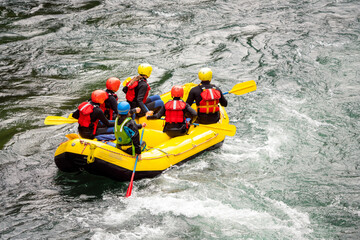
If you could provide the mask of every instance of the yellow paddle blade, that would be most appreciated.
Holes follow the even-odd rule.
[[[250,92],[255,91],[257,88],[256,84],[254,80],[253,80],[245,82],[236,84],[228,93],[232,93],[237,95],[241,95]]]
[[[75,138],[80,138],[80,136],[78,134],[74,133],[69,133],[71,134],[67,134],[66,137],[70,140],[77,139]]]
[[[47,125],[55,125],[66,124],[78,122],[78,120],[74,118],[68,118],[57,116],[47,116],[44,121],[44,124]]]
[[[223,126],[219,124],[200,124],[194,123],[192,124],[201,127],[203,127],[211,129],[217,132],[222,133],[228,136],[234,136],[236,132],[236,127],[237,126],[228,124],[230,125]]]

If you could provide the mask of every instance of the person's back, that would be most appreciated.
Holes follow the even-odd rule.
[[[198,116],[196,122],[203,124],[210,124],[218,122],[220,118],[219,105],[226,107],[227,105],[227,101],[218,87],[210,83],[212,76],[212,70],[208,68],[204,68],[199,71],[199,78],[202,82],[197,86],[192,88],[190,91],[186,102],[191,105],[195,102],[197,106],[197,110]]]
[[[116,147],[131,155],[140,155],[141,153],[140,139],[140,135],[138,130],[146,126],[146,123],[141,124],[137,124],[131,117],[132,113],[130,111],[130,107],[129,103],[125,102],[120,102],[118,105],[118,110],[119,114],[115,121],[115,129],[114,129],[116,141]],[[140,158],[141,160],[141,155]]]
[[[187,133],[189,128],[190,123],[196,119],[197,112],[193,109],[192,109],[190,105],[181,100],[181,97],[183,97],[183,88],[180,86],[174,86],[171,90],[171,94],[173,99],[169,101],[162,107],[160,111],[152,116],[148,116],[147,119],[155,119],[160,118],[165,115],[165,124],[163,130],[169,137],[174,137],[183,135]],[[186,119],[188,117],[192,120],[189,122],[187,122]]]
[[[71,115],[78,120],[79,125],[78,130],[81,137],[91,139],[98,135],[107,133],[108,129],[109,128],[114,126],[114,124],[109,122],[106,118],[103,112],[100,108],[100,104],[104,102],[107,97],[105,91],[101,90],[96,90],[92,93],[90,101],[81,103],[76,111]],[[98,122],[101,121],[101,124]],[[113,131],[113,129],[110,130]]]

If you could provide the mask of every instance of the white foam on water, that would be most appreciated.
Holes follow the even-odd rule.
[[[266,149],[268,153],[270,158],[273,159],[280,158],[282,155],[280,148],[281,146],[285,145],[289,141],[288,134],[283,128],[284,127],[273,125],[267,129],[268,133],[267,135],[268,139],[265,143],[266,144],[265,149]]]
[[[299,118],[304,119],[311,125],[315,127],[318,127],[322,125],[331,125],[327,123],[323,123],[315,120],[303,113],[299,113],[299,112],[293,109],[288,111],[292,112],[291,113]]]
[[[249,188],[253,189],[257,195],[261,196],[264,200],[270,204],[278,211],[285,214],[289,217],[290,221],[288,223],[289,228],[288,229],[290,232],[294,237],[294,239],[303,239],[304,235],[312,233],[313,231],[311,228],[311,222],[308,213],[304,213],[299,211],[296,209],[291,207],[284,203],[285,202],[275,200],[265,196],[264,193],[256,189],[253,185],[249,183],[243,182],[243,184],[247,186]],[[282,220],[280,221],[287,222],[283,220]]]
[[[259,211],[247,208],[243,209],[239,209],[217,200],[207,199],[203,200],[175,195],[162,197],[158,196],[138,197],[133,197],[121,201],[126,204],[126,208],[120,211],[115,208],[111,208],[104,213],[103,223],[112,229],[121,226],[129,224],[141,216],[150,214],[154,217],[165,216],[170,216],[173,222],[180,221],[180,219],[199,219],[199,224],[205,222],[212,226],[225,225],[227,230],[231,229],[235,231],[242,228],[248,229],[254,232],[261,231],[271,231],[276,232],[280,231],[289,236],[294,236],[294,239],[301,239],[303,235],[312,232],[308,227],[310,223],[308,215],[291,208],[282,202],[276,201],[265,197],[267,201],[280,211],[286,213],[286,219],[280,218],[270,213],[263,211]],[[136,228],[133,232],[127,232],[128,235],[134,234],[134,238],[141,239],[141,235],[163,236],[167,230],[157,227],[153,228],[152,226],[142,224]],[[101,230],[95,231],[94,239],[101,239],[106,236],[107,239],[107,233]],[[178,228],[177,224],[173,224],[172,228]]]
[[[259,159],[259,150],[263,149],[260,147],[256,146],[245,139],[240,139],[236,138],[238,139],[232,139],[232,141],[225,141],[225,142],[222,147],[221,159],[228,162],[234,163],[238,163],[243,161],[247,159]]]
[[[119,229],[116,233],[112,233],[100,228],[96,229],[95,228],[95,233],[92,237],[91,239],[96,240],[116,240],[123,239],[121,240],[140,239],[166,239],[166,236],[163,234],[166,233],[166,226],[152,228],[145,224],[140,224],[140,225],[136,227],[133,231],[129,231],[128,229]]]
[[[242,161],[246,158],[254,160],[259,159],[259,155],[263,152],[266,152],[270,159],[276,159],[282,157],[282,151],[280,148],[288,143],[289,139],[289,134],[281,126],[276,124],[271,124],[266,129],[266,134],[267,140],[263,142],[257,142],[257,145],[255,145],[248,140],[244,139],[243,140],[235,139],[231,142],[227,142],[223,145],[223,149],[227,151],[227,152],[223,154],[226,158],[227,161],[234,162]]]

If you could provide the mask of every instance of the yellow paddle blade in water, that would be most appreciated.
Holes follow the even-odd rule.
[[[47,125],[54,125],[67,124],[74,123],[78,122],[78,120],[74,118],[68,118],[57,116],[47,116],[44,121],[44,124]]]
[[[256,84],[254,80],[252,80],[250,81],[244,82],[236,84],[228,93],[232,93],[238,95],[247,94],[245,93],[251,92],[256,90],[257,88]],[[225,92],[224,94],[226,94]]]

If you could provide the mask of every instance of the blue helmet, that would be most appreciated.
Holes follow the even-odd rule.
[[[130,109],[130,106],[128,102],[124,101],[121,102],[117,104],[119,105],[117,106],[119,114],[122,115],[127,115]]]

